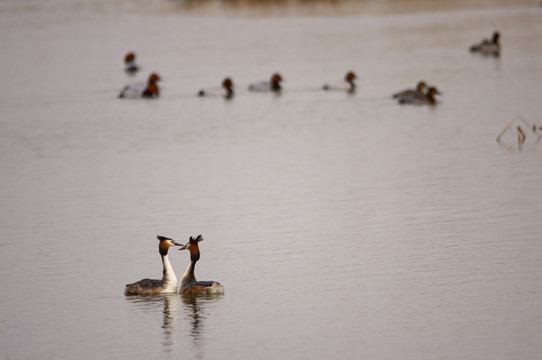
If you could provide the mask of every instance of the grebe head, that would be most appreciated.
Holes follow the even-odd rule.
[[[423,81],[419,81],[416,87],[416,91],[421,92],[419,93],[423,93],[427,88],[427,84]]]
[[[179,250],[179,251],[184,250],[186,250],[185,249],[190,251],[191,259],[193,261],[198,261],[200,257],[200,255],[198,243],[202,241],[203,241],[203,239],[202,235],[199,235],[195,238],[191,236],[188,243],[184,245],[183,244]]]
[[[131,52],[130,52],[125,55],[125,60],[124,58],[125,63],[127,63],[131,62],[135,60],[135,53]]]
[[[428,96],[441,95],[441,94],[438,89],[434,87],[430,87],[428,90]]]
[[[176,242],[172,239],[162,236],[158,235],[157,238],[159,241],[159,251],[161,255],[167,255],[169,247],[174,246],[183,246],[183,245]]]
[[[346,73],[345,77],[345,81],[346,81],[350,83],[351,83],[357,78],[354,72],[352,71],[350,71]]]

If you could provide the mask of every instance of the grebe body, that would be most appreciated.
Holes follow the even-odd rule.
[[[144,279],[134,283],[126,285],[125,292],[125,296],[136,295],[154,295],[166,293],[176,293],[178,282],[167,255],[169,247],[174,246],[183,246],[177,243],[172,239],[161,236],[157,236],[159,243],[159,252],[161,256],[163,265],[163,276],[161,280],[149,279]]]
[[[155,73],[151,73],[148,78],[147,83],[138,83],[125,86],[120,93],[118,97],[121,98],[155,98],[159,97],[159,89],[157,83],[160,79],[159,75]]]
[[[190,264],[182,277],[179,292],[181,294],[224,294],[224,287],[219,283],[215,281],[197,281],[194,272],[196,263],[199,259],[200,255],[198,243],[203,241],[203,237],[200,235],[195,238],[190,237],[189,242],[178,250],[189,250],[190,254]]]
[[[279,92],[283,89],[282,88],[280,84],[283,80],[280,74],[276,73],[274,73],[271,77],[269,81],[262,81],[255,83],[250,84],[248,89],[250,90],[248,91],[264,92],[268,91]]]
[[[218,96],[222,97],[229,98],[233,97],[234,93],[233,88],[233,81],[228,77],[223,80],[223,81],[220,88],[212,88],[202,89],[198,92],[198,96]]]
[[[354,81],[357,78],[354,72],[350,71],[348,72],[347,72],[342,83],[334,84],[324,84],[323,87],[324,90],[333,90],[346,91],[351,93],[355,92],[356,88]]]

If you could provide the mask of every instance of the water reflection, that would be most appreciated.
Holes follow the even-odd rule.
[[[189,320],[191,328],[190,329],[190,336],[193,342],[195,352],[198,359],[203,358],[204,340],[204,328],[208,304],[214,301],[221,300],[225,294],[191,295],[193,294],[181,294],[180,297],[185,306],[185,315]]]
[[[128,299],[133,302],[137,309],[143,310],[146,313],[153,314],[157,313],[160,306],[162,306],[162,323],[161,327],[163,330],[163,339],[162,343],[164,352],[171,352],[174,347],[175,341],[174,332],[175,334],[174,327],[175,322],[174,320],[177,316],[178,298],[178,294],[163,294],[163,295],[144,297],[129,297]]]
[[[510,151],[514,151],[517,145],[517,151],[522,151],[523,147],[531,143],[539,142],[542,137],[538,131],[539,127],[535,124],[531,124],[520,116],[518,115],[509,122],[502,131],[497,138],[498,143],[506,148]]]

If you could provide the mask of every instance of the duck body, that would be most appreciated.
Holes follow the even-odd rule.
[[[471,46],[470,48],[470,52],[479,53],[483,55],[488,55],[498,57],[500,54],[500,36],[499,32],[494,32],[491,40],[485,39],[479,43]]]
[[[262,81],[250,84],[248,88],[250,90],[248,91],[264,92],[271,91],[275,92],[279,92],[283,89],[282,88],[280,84],[283,79],[282,78],[280,74],[276,73],[271,76],[271,77],[269,81]]]
[[[407,89],[393,94],[392,97],[397,99],[413,97],[417,97],[425,94],[425,90],[427,89],[427,84],[423,81],[419,81],[415,89]]]
[[[219,283],[215,281],[197,281],[194,272],[196,264],[200,257],[199,248],[198,243],[204,240],[200,234],[199,236],[195,238],[191,237],[187,244],[179,250],[189,250],[190,254],[190,263],[181,280],[179,291],[180,294],[190,294],[194,295],[201,294],[224,294],[224,287]]]
[[[121,91],[118,97],[121,98],[159,98],[159,89],[157,83],[160,79],[159,75],[153,72],[149,77],[146,83],[136,83],[125,86]]]
[[[435,105],[437,102],[434,96],[436,95],[440,95],[440,92],[434,87],[429,87],[427,94],[419,93],[413,93],[409,96],[404,96],[399,99],[399,104],[428,105]]]
[[[229,98],[233,97],[234,93],[233,88],[233,81],[229,78],[225,78],[222,83],[220,87],[216,87],[212,88],[202,89],[198,92],[198,96],[205,97],[203,96],[216,97],[220,97]]]
[[[333,83],[323,85],[323,90],[338,91],[344,91],[352,93],[355,92],[356,88],[354,81],[357,78],[354,72],[350,71],[346,73],[346,74],[343,82],[333,84]]]
[[[182,246],[171,239],[161,236],[156,236],[160,242],[159,245],[159,251],[162,258],[163,270],[163,275],[162,279],[150,279],[146,278],[134,283],[126,285],[124,294],[127,296],[138,295],[142,296],[155,295],[167,293],[176,293],[177,289],[178,281],[173,270],[167,254],[170,246]]]

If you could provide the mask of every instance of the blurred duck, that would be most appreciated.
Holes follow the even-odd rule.
[[[484,55],[491,55],[497,57],[500,55],[500,36],[499,32],[494,32],[491,40],[485,39],[479,43],[471,46],[469,51],[473,52],[480,53]]]
[[[433,96],[442,94],[434,87],[430,87],[426,94],[420,93],[413,93],[409,96],[404,96],[399,98],[399,104],[412,104],[421,105],[425,104],[430,105],[435,105],[437,102]]]
[[[203,89],[198,92],[198,96],[221,96],[227,98],[231,98],[234,94],[233,88],[233,84],[232,79],[228,77],[223,80],[221,87],[217,87],[213,88]]]
[[[136,64],[135,59],[135,54],[134,52],[130,52],[125,55],[124,63],[125,65],[125,72],[131,75],[135,74],[140,69],[138,65]]]
[[[153,73],[149,77],[147,83],[138,83],[125,86],[119,94],[119,98],[155,98],[159,97],[159,89],[156,83],[160,80],[159,74]]]
[[[425,95],[424,94],[427,88],[427,84],[423,81],[419,81],[415,89],[407,89],[396,93],[391,96],[394,98],[400,99],[404,97],[409,97],[421,95]]]
[[[159,252],[162,258],[163,268],[163,276],[161,280],[147,279],[147,278],[131,284],[127,284],[125,290],[125,296],[136,295],[155,295],[165,293],[176,293],[178,281],[173,270],[167,255],[168,253],[169,247],[174,246],[183,246],[182,245],[169,238],[161,236],[157,236],[159,243]]]
[[[347,72],[344,78],[344,82],[337,84],[324,84],[323,87],[324,90],[338,90],[350,92],[352,93],[355,92],[356,86],[354,82],[355,79],[357,78],[354,72],[350,71],[348,72]]]
[[[181,294],[220,294],[224,293],[224,287],[216,281],[197,281],[195,277],[194,271],[196,263],[199,259],[200,255],[198,243],[203,241],[203,237],[200,235],[195,238],[190,237],[189,242],[178,250],[189,250],[190,254],[190,264],[182,277],[179,292]]]
[[[283,80],[280,74],[276,73],[274,73],[271,77],[269,81],[263,81],[256,83],[254,83],[250,84],[248,89],[251,91],[271,91],[278,92],[282,90],[280,83]]]

